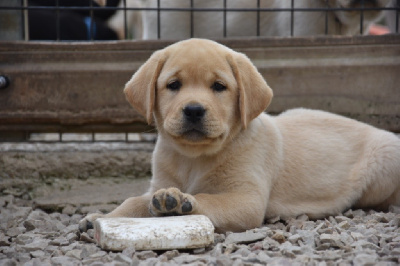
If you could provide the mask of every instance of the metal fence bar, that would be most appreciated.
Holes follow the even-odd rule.
[[[293,36],[294,34],[294,0],[291,0],[291,26],[290,30],[291,34],[289,35]]]
[[[192,9],[190,12],[190,37],[193,38],[194,36],[194,13]],[[194,0],[191,0],[190,5],[191,9],[195,8],[194,7]]]
[[[90,8],[91,6],[90,13],[90,21],[89,32],[89,36],[88,36],[91,41],[95,40],[94,39],[94,35],[95,33],[94,28],[94,24],[93,7],[93,3],[94,2],[90,1]]]
[[[60,26],[60,13],[59,4],[59,0],[56,0],[56,40],[59,41],[60,41],[61,37],[60,39],[60,31],[61,33]]]
[[[227,0],[224,0],[223,5],[224,9],[223,14],[223,37],[226,38],[227,36]]]
[[[257,10],[258,8],[257,13],[257,31],[256,35],[259,36],[260,36],[260,10],[259,10],[261,6],[260,5],[260,0],[257,0]]]
[[[362,10],[360,12],[360,33],[362,36],[364,29],[363,25],[364,21],[364,15],[365,1],[363,0],[361,0],[361,4]]]
[[[161,13],[160,0],[157,0],[157,38],[160,39],[161,39],[161,24],[160,17]]]
[[[325,13],[325,35],[329,34],[328,33],[328,16],[329,14],[327,10]],[[329,3],[327,2],[330,0],[325,0],[325,3],[327,7],[329,7]]]
[[[395,25],[396,29],[396,33],[399,33],[399,19],[400,7],[400,3],[398,2],[397,1],[396,8],[396,25],[395,23],[396,27]]]
[[[23,34],[25,42],[29,40],[29,32],[28,15],[28,10],[23,10],[23,18],[24,30]],[[26,7],[28,6],[28,2],[27,0],[23,0],[23,6]]]
[[[127,17],[127,9],[126,0],[123,0],[123,4],[124,8],[123,13],[124,11],[124,31],[125,39],[128,39],[128,32]]]

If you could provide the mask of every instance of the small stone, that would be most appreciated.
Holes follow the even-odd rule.
[[[85,244],[85,245],[82,249],[81,258],[86,258],[99,251],[100,249],[96,246],[92,244]]]
[[[351,232],[350,234],[353,239],[357,241],[358,240],[363,239],[366,237],[362,234],[357,232]]]
[[[94,239],[94,235],[95,233],[94,229],[89,229],[88,231],[87,229],[87,234],[88,234],[90,238]]]
[[[277,217],[274,217],[267,219],[267,223],[269,224],[273,224],[279,221],[280,221],[280,216],[275,216]]]
[[[26,228],[24,227],[13,227],[9,229],[6,232],[6,233],[8,236],[13,237],[17,236],[26,232]]]
[[[12,243],[10,243],[10,238],[4,235],[5,234],[0,231],[0,246],[8,246]]]
[[[282,243],[286,241],[286,238],[283,233],[279,232],[276,232],[271,238],[280,243]]]
[[[107,252],[100,250],[102,251],[99,251],[89,256],[89,258],[100,258],[105,256],[106,254],[107,256]]]
[[[300,254],[302,251],[300,247],[292,245],[290,242],[286,242],[282,244],[281,244],[279,248],[281,251],[286,252],[291,254],[288,256],[292,257],[291,253],[292,254]]]
[[[130,258],[132,258],[135,253],[135,248],[133,247],[127,247],[129,248],[125,248],[122,252],[122,254],[123,254],[129,257]]]
[[[227,236],[225,242],[226,246],[227,245],[235,243],[250,243],[258,241],[263,239],[267,236],[266,235],[265,233],[258,232],[254,233],[256,232],[246,231],[248,232],[240,233],[233,233]]]
[[[77,210],[77,207],[69,204],[67,205],[62,209],[62,213],[64,214],[71,215],[75,214]]]
[[[378,246],[365,240],[359,240],[350,245],[353,247],[360,250],[368,248],[369,249],[371,249],[377,251],[380,249]]]
[[[316,244],[315,241],[317,234],[318,236],[317,232],[313,231],[302,230],[298,230],[297,232],[300,236],[305,245],[309,246],[313,248],[314,248]]]
[[[377,260],[377,255],[375,254],[358,254],[354,259],[353,263],[355,264],[353,265],[375,265]]]
[[[82,251],[80,250],[75,249],[73,250],[67,251],[65,254],[65,256],[71,257],[76,259],[80,260],[81,258]]]
[[[177,265],[190,264],[195,264],[195,263],[198,259],[198,257],[193,255],[185,254],[181,254],[183,255],[174,258],[173,260]],[[223,256],[218,257],[221,258],[225,256]]]
[[[395,213],[396,214],[400,214],[400,206],[391,205],[390,207],[389,205],[389,212]]]
[[[346,230],[350,228],[350,225],[348,221],[343,221],[339,223],[338,226],[339,227]]]
[[[81,233],[80,237],[80,241],[88,242],[89,243],[96,243],[96,241],[92,238],[85,232]]]
[[[337,234],[321,234],[320,236],[320,240],[322,244],[326,244],[325,243],[329,244],[329,246],[336,247],[342,247],[343,245],[340,240],[340,236]]]
[[[37,238],[39,239],[34,239],[31,243],[21,246],[24,250],[29,251],[43,250],[48,246],[49,240],[45,239],[43,239]]]
[[[26,219],[26,217],[29,217],[32,211],[32,208],[30,207],[20,207],[14,206],[10,208],[12,211],[13,219],[15,220]]]
[[[79,231],[79,227],[78,224],[74,224],[70,225],[66,227],[61,231],[63,235],[64,234],[75,233]]]
[[[51,246],[52,245],[59,246],[66,246],[70,244],[69,240],[68,240],[64,237],[61,237],[57,238],[53,240],[50,241]]]
[[[132,263],[132,259],[125,255],[121,253],[119,253],[119,255],[118,253],[114,259],[114,261],[120,262],[125,264],[130,265]]]
[[[337,223],[340,223],[345,221],[349,222],[351,219],[345,216],[336,216],[335,219]]]
[[[37,232],[49,232],[58,231],[62,230],[65,226],[60,222],[58,221],[42,220],[28,219],[23,222],[23,224],[27,231],[31,231],[34,230]]]
[[[66,235],[66,238],[69,243],[71,243],[77,240],[78,238],[78,236],[74,233],[68,233],[70,234]]]
[[[358,210],[353,210],[353,216],[355,217],[357,216],[364,217],[366,216],[366,212],[365,211],[361,209],[356,209]]]
[[[50,259],[46,258],[34,258],[24,264],[24,266],[51,266]]]
[[[313,221],[306,221],[302,223],[301,229],[304,230],[313,230],[315,227],[315,222]]]
[[[193,254],[201,254],[205,253],[205,248],[196,248],[198,249],[194,249],[192,250]]]
[[[274,251],[279,249],[279,245],[281,245],[277,241],[271,238],[268,237],[264,239],[263,244],[263,249],[266,250],[272,250]]]
[[[39,238],[40,236],[29,232],[28,233],[22,234],[17,236],[15,239],[16,244],[23,245],[30,243],[32,243],[35,238]]]
[[[49,260],[51,260],[52,265],[57,266],[74,265],[79,265],[80,263],[80,261],[75,258],[66,256],[55,256],[57,257],[53,257]]]
[[[5,266],[15,266],[19,265],[17,261],[14,259],[4,259],[0,260],[0,265]]]
[[[39,209],[38,209],[31,211],[27,219],[28,220],[32,219],[33,220],[45,220],[49,221],[52,220],[52,219],[49,214]]]
[[[33,258],[42,258],[46,256],[46,253],[42,250],[38,250],[30,252],[30,253]]]
[[[295,235],[291,235],[288,239],[288,241],[289,241],[293,244],[299,243],[298,242],[301,238],[299,234],[293,234]]]
[[[348,233],[344,232],[343,231],[340,235],[340,241],[345,244],[343,245],[350,246],[354,241],[354,240]]]
[[[349,218],[354,218],[354,215],[352,210],[350,209],[344,213],[344,217],[345,216]]]
[[[251,252],[248,248],[247,246],[245,247],[240,248],[234,252],[234,254],[239,255],[243,257],[248,257]]]
[[[296,216],[296,220],[305,221],[309,221],[309,217],[305,214],[303,214],[301,215],[297,217]]]
[[[390,227],[400,227],[400,216],[396,216],[396,217],[389,221],[389,223],[388,223]]]
[[[28,253],[17,253],[16,255],[16,259],[22,264],[28,262],[30,259],[31,261],[31,255]]]
[[[239,246],[236,244],[229,244],[228,246],[227,244],[225,250],[223,254],[227,255],[232,253],[239,249]]]
[[[257,255],[257,259],[263,264],[268,264],[271,259],[272,258],[267,255],[267,254],[263,252],[259,252]]]
[[[225,238],[225,234],[222,234],[214,233],[214,244],[216,245],[217,243],[221,243],[225,241],[226,237]]]
[[[171,251],[167,251],[161,256],[163,256],[168,260],[170,260],[178,256],[179,256],[179,251],[177,250],[169,250]]]
[[[140,251],[142,252],[137,252],[136,255],[140,260],[146,260],[150,258],[156,258],[157,256],[157,254],[155,252],[151,251]]]
[[[215,257],[219,256],[223,254],[223,244],[221,243],[219,243],[216,245],[215,246],[210,253],[210,255],[214,256]]]
[[[377,221],[377,222],[384,223],[388,223],[389,221],[390,220],[386,217],[387,216],[382,214],[382,213],[376,213],[373,215],[373,219]]]

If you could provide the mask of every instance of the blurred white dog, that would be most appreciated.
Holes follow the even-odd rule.
[[[192,37],[211,38],[248,36],[287,36],[342,35],[349,35],[366,34],[371,24],[381,18],[384,12],[375,10],[353,11],[334,10],[327,12],[317,9],[333,8],[383,8],[390,4],[391,0],[294,0],[294,8],[307,8],[316,9],[316,11],[298,11],[290,12],[292,0],[260,0],[260,9],[271,8],[285,10],[281,11],[255,11],[257,7],[257,0],[227,0],[227,9],[250,9],[253,11],[231,11],[223,12],[224,0],[193,0],[193,7],[202,9],[218,9],[218,11],[197,12],[183,11],[163,11],[158,15],[157,10],[145,11],[127,11],[127,23],[129,31],[134,38],[143,39],[158,39],[158,25],[160,25],[160,39],[184,39]],[[117,31],[121,39],[125,39],[124,26],[124,16],[123,11],[119,11],[109,22],[110,27]],[[160,2],[160,8],[191,8],[191,0],[164,0]],[[127,7],[134,8],[157,8],[157,0],[126,0]],[[359,25],[362,17],[362,26]],[[223,26],[226,20],[226,27]]]

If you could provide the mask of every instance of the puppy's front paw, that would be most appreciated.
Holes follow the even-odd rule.
[[[79,228],[80,232],[85,232],[90,229],[93,229],[93,222],[98,218],[104,217],[104,214],[96,213],[91,213],[93,214],[89,214],[79,222]]]
[[[153,216],[173,215],[177,215],[188,214],[192,213],[195,209],[196,205],[196,200],[192,195],[183,193],[177,188],[170,188],[166,189],[161,189],[155,192],[150,203],[149,209]]]

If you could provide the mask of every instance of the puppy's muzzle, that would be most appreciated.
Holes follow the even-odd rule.
[[[202,123],[202,121],[205,115],[206,111],[204,107],[200,105],[196,104],[192,104],[194,105],[188,105],[183,109],[183,113],[186,123],[189,123],[194,125]]]
[[[182,111],[184,123],[182,129],[182,136],[183,134],[187,140],[196,141],[202,139],[207,136],[207,130],[204,125],[205,121],[206,109],[202,105],[196,104],[190,104],[185,106]]]

